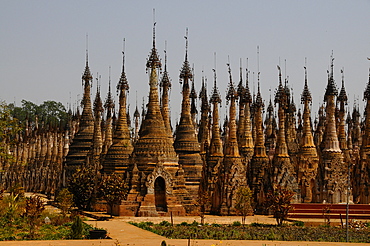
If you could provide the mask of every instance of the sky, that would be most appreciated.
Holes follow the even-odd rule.
[[[218,1],[202,0],[173,1],[71,0],[56,1],[44,0],[0,0],[0,99],[20,106],[23,99],[39,104],[48,100],[62,102],[65,106],[75,108],[80,102],[83,91],[81,78],[85,65],[85,53],[88,45],[89,66],[94,77],[100,76],[101,95],[104,101],[108,90],[109,70],[111,66],[111,81],[117,105],[116,86],[122,70],[122,50],[125,49],[126,61],[126,73],[130,86],[129,103],[132,114],[137,103],[140,111],[143,99],[147,102],[149,91],[149,81],[145,65],[152,46],[152,23],[156,21],[156,44],[160,58],[164,61],[164,51],[166,47],[168,72],[172,81],[172,88],[170,101],[172,120],[178,120],[181,108],[181,90],[179,80],[179,73],[184,60],[186,27],[188,30],[188,58],[194,69],[196,91],[200,89],[202,76],[207,78],[209,95],[213,86],[213,67],[217,73],[217,82],[222,99],[222,109],[225,114],[226,90],[229,81],[226,63],[230,63],[234,83],[238,85],[240,60],[242,60],[243,80],[246,66],[251,72],[249,78],[251,91],[257,91],[257,73],[260,72],[261,93],[266,105],[279,84],[277,65],[281,66],[284,77],[288,76],[297,107],[301,109],[300,98],[304,83],[304,66],[307,67],[309,87],[313,95],[312,116],[316,114],[318,106],[323,101],[332,51],[334,58],[334,77],[339,91],[342,78],[340,70],[343,69],[350,110],[356,102],[364,109],[363,93],[369,79],[370,55],[370,0],[313,0],[307,1],[288,0],[276,1],[260,0]],[[93,79],[92,100],[95,96],[97,82]]]

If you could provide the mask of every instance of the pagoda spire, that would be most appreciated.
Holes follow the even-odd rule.
[[[206,78],[205,79],[203,75],[202,78],[202,86],[199,94],[199,98],[201,101],[201,116],[199,126],[198,140],[201,146],[201,152],[202,156],[204,156],[208,150],[209,144],[210,138],[209,140],[210,135],[209,128],[209,119],[210,107],[208,101],[207,91],[207,87],[205,82]]]
[[[98,163],[100,155],[102,151],[103,144],[102,139],[102,132],[101,128],[102,116],[103,110],[104,110],[100,94],[99,76],[98,75],[96,79],[97,81],[97,89],[95,98],[94,103],[94,117],[95,115],[94,126],[93,145],[92,152],[93,160],[97,163],[92,163],[96,166],[94,166],[95,170],[99,170],[100,168],[100,163]]]
[[[197,128],[197,121],[196,116],[198,113],[196,105],[197,94],[195,90],[194,75],[194,71],[193,73],[193,77],[191,90],[190,94],[191,104],[191,116],[194,127]]]
[[[162,65],[155,46],[155,28],[156,24],[154,21],[153,28],[153,39],[152,48],[148,59],[146,63],[146,68],[149,75],[149,98],[146,113],[143,106],[143,111],[145,114],[142,121],[141,128],[139,132],[139,138],[134,147],[133,157],[137,163],[137,167],[139,171],[143,171],[148,174],[152,172],[157,165],[158,162],[153,159],[159,159],[170,166],[177,168],[178,166],[178,159],[173,147],[173,141],[171,140],[172,136],[166,128],[160,108],[158,88],[158,69],[160,69]]]
[[[260,89],[260,84],[259,77],[260,73],[258,73],[258,88],[256,98],[253,105],[254,115],[254,120],[256,135],[254,150],[249,169],[248,176],[249,187],[251,188],[255,205],[255,209],[262,213],[263,207],[262,205],[264,201],[265,194],[270,186],[268,178],[269,169],[269,161],[264,143],[263,120],[262,116],[263,112],[264,104],[261,96]]]
[[[214,82],[213,93],[210,99],[211,104],[213,105],[213,109],[212,132],[212,136],[210,146],[210,155],[213,156],[222,156],[223,151],[222,150],[222,143],[220,134],[219,115],[219,109],[218,107],[221,102],[221,99],[219,94],[217,85],[216,80],[216,71],[217,70],[213,69],[214,75]]]
[[[241,60],[240,58],[240,77],[238,86],[237,90],[237,94],[239,99],[239,115],[237,132],[238,140],[239,147],[241,148],[242,142],[242,136],[244,135],[245,127],[245,103],[245,88],[243,84],[243,77]]]
[[[328,83],[326,89],[325,96],[324,98],[326,102],[326,125],[324,134],[325,138],[323,141],[325,141],[323,152],[341,152],[338,139],[336,130],[335,109],[335,98],[338,94],[337,89],[335,85],[333,73],[333,63],[334,59],[331,55],[331,71],[328,77]]]
[[[321,199],[331,203],[338,203],[347,199],[347,194],[341,191],[347,190],[348,168],[343,159],[343,154],[339,144],[336,126],[336,120],[335,113],[336,109],[335,102],[335,98],[338,93],[335,85],[333,73],[333,63],[334,59],[331,55],[331,70],[328,79],[328,83],[325,94],[326,110],[326,120],[325,131],[323,137],[323,144],[322,157],[320,165],[321,174],[323,178],[322,186],[320,189],[327,191],[322,193]]]
[[[297,191],[297,183],[295,171],[293,166],[291,162],[286,141],[286,130],[285,126],[286,114],[289,104],[289,90],[286,85],[283,87],[282,83],[281,74],[281,70],[278,65],[279,75],[279,85],[276,93],[275,100],[275,104],[279,104],[278,113],[278,124],[279,126],[277,138],[275,153],[272,160],[272,183],[284,187],[293,191]]]
[[[312,97],[308,87],[307,80],[307,70],[304,66],[305,72],[305,80],[304,87],[303,91],[301,95],[301,103],[304,104],[303,118],[303,122],[302,139],[299,153],[298,154],[298,184],[301,191],[301,196],[302,202],[309,203],[317,200],[314,192],[318,168],[318,164],[319,160],[316,147],[314,143],[312,132],[311,121],[311,116],[310,105],[312,102]]]
[[[203,163],[200,154],[200,145],[198,141],[194,124],[191,113],[190,100],[191,91],[190,90],[190,81],[193,81],[193,74],[188,62],[188,31],[186,28],[186,34],[185,38],[186,42],[185,59],[179,76],[182,87],[182,103],[180,119],[179,123],[176,129],[176,136],[174,142],[174,148],[179,157],[179,165],[181,165],[184,171],[185,177],[185,184],[189,192],[193,199],[197,199],[199,186],[202,174],[202,169]]]
[[[341,70],[342,76],[342,85],[337,101],[340,104],[339,113],[338,138],[340,147],[343,152],[348,152],[346,132],[345,130],[346,120],[346,116],[345,107],[347,104],[348,99],[344,84],[344,69]],[[346,159],[349,160],[349,153],[344,153]]]
[[[86,49],[86,63],[84,72],[82,76],[82,84],[84,88],[84,92],[82,102],[81,102],[83,109],[78,128],[78,130],[74,137],[73,141],[70,146],[68,153],[66,157],[66,175],[68,179],[72,177],[73,173],[79,168],[85,164],[89,153],[93,143],[92,143],[94,131],[94,120],[92,110],[91,99],[90,95],[91,91],[92,77],[89,66],[88,59],[88,49]]]
[[[241,136],[239,144],[240,148],[240,151],[246,162],[249,162],[253,155],[254,151],[254,143],[252,134],[251,113],[251,108],[252,98],[249,87],[249,81],[248,77],[249,75],[249,71],[250,70],[246,69],[246,84],[244,90],[244,94],[241,100],[245,101],[243,102],[244,107],[244,129]]]
[[[103,154],[106,154],[110,146],[112,145],[113,141],[113,119],[112,119],[115,106],[112,96],[111,89],[111,87],[110,66],[109,69],[109,84],[107,97],[104,104],[104,107],[106,111],[106,115],[105,132],[105,138],[103,148]]]
[[[208,182],[211,200],[211,212],[217,214],[221,213],[220,212],[222,201],[222,181],[221,177],[222,173],[223,145],[221,138],[220,132],[219,115],[219,104],[221,103],[221,99],[218,91],[216,79],[216,71],[217,70],[213,69],[214,77],[214,82],[213,93],[210,99],[210,103],[213,105],[211,133],[211,137],[209,151],[207,158],[207,164],[206,173],[209,173]]]
[[[170,80],[169,77],[167,69],[167,52],[166,50],[164,51],[165,55],[165,62],[163,75],[160,84],[161,89],[162,87],[161,107],[161,111],[165,126],[167,130],[169,135],[172,135],[172,129],[170,120],[169,105],[169,89],[170,91],[172,85]]]
[[[221,214],[228,215],[236,213],[235,208],[235,200],[232,198],[236,195],[236,191],[242,186],[246,186],[246,171],[245,167],[242,163],[241,157],[239,153],[239,148],[237,140],[236,110],[236,102],[238,95],[235,89],[233,84],[231,71],[230,64],[227,64],[228,68],[229,76],[229,80],[230,80],[227,93],[226,100],[230,102],[229,118],[228,125],[228,137],[225,144],[225,155],[223,161],[222,176],[223,190],[222,197],[223,202],[221,208]]]
[[[103,171],[108,174],[113,173],[123,173],[127,171],[127,169],[133,169],[130,167],[129,158],[133,150],[130,133],[128,126],[127,109],[127,95],[129,90],[129,86],[125,71],[125,53],[126,52],[122,51],[122,69],[121,76],[117,85],[117,92],[119,92],[119,108],[118,117],[115,130],[113,137],[113,143],[108,150],[103,163]]]

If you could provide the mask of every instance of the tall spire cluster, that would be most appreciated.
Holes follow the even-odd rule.
[[[179,75],[182,96],[180,116],[175,128],[171,126],[170,91],[172,84],[167,65],[167,51],[165,50],[164,69],[162,74],[162,63],[156,48],[156,35],[154,22],[151,51],[145,65],[148,75],[148,101],[138,113],[140,106],[136,105],[132,125],[128,102],[129,84],[125,63],[130,61],[122,52],[122,71],[117,83],[118,100],[113,99],[110,75],[108,85],[108,93],[103,104],[100,92],[101,80],[97,81],[95,100],[92,105],[90,96],[93,77],[89,67],[88,54],[86,52],[86,63],[82,78],[83,89],[82,114],[70,112],[69,122],[65,127],[45,126],[40,123],[27,122],[25,131],[16,135],[17,145],[8,147],[19,162],[16,169],[3,162],[4,172],[0,174],[2,185],[7,189],[20,178],[28,191],[54,192],[67,184],[68,180],[81,168],[92,168],[97,177],[114,174],[122,176],[129,193],[121,203],[115,205],[115,213],[120,215],[141,216],[155,216],[197,214],[200,206],[207,213],[222,215],[236,215],[236,195],[239,189],[249,187],[252,193],[253,204],[255,213],[265,213],[267,209],[263,205],[268,192],[280,186],[295,192],[294,203],[342,203],[349,197],[354,203],[370,203],[369,191],[370,165],[367,157],[370,153],[370,77],[364,92],[366,104],[363,121],[357,103],[351,113],[349,108],[343,69],[339,95],[334,78],[334,58],[331,57],[330,66],[323,104],[319,108],[318,116],[313,122],[311,114],[312,97],[309,87],[307,68],[302,71],[303,90],[300,98],[302,109],[297,110],[288,78],[283,78],[279,65],[275,94],[271,95],[265,113],[265,101],[262,97],[261,90],[260,72],[257,73],[257,91],[250,92],[249,70],[240,64],[238,85],[234,83],[231,63],[227,63],[228,81],[218,81],[216,74],[216,64],[213,70],[212,89],[209,94],[206,75],[201,75],[201,84],[197,82],[189,61],[189,38],[186,30],[184,59]],[[228,84],[225,100],[228,113],[224,125],[220,125],[222,96],[218,89],[218,83]],[[24,161],[32,163],[26,167],[19,166]],[[44,171],[36,175],[36,168]]]

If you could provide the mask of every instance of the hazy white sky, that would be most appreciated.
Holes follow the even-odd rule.
[[[296,104],[300,108],[300,95],[303,89],[305,60],[307,56],[308,81],[314,100],[312,111],[314,116],[319,102],[323,100],[332,49],[334,53],[334,75],[339,91],[341,82],[340,70],[344,67],[345,75],[345,82],[351,109],[355,98],[359,98],[361,107],[363,109],[363,92],[368,81],[368,71],[370,63],[366,58],[370,56],[370,0],[345,1],[341,0],[279,1],[209,1],[123,1],[65,0],[61,1],[13,0],[1,0],[0,17],[0,99],[20,105],[20,100],[25,99],[39,104],[46,100],[59,101],[66,105],[70,102],[75,105],[82,92],[81,76],[85,65],[86,33],[88,33],[89,65],[95,78],[98,72],[101,76],[101,88],[103,100],[105,99],[108,86],[108,72],[111,65],[112,85],[114,89],[121,74],[123,37],[126,39],[126,72],[130,87],[130,95],[131,113],[134,113],[136,93],[140,107],[144,96],[147,101],[149,88],[145,65],[152,43],[153,9],[155,7],[156,35],[157,46],[160,57],[164,60],[164,47],[167,40],[168,68],[172,83],[171,104],[173,120],[179,117],[181,99],[179,73],[184,59],[185,45],[185,30],[189,27],[189,62],[194,65],[196,89],[200,88],[202,73],[208,78],[208,92],[212,89],[212,69],[214,65],[214,52],[217,53],[216,67],[219,89],[225,106],[225,94],[228,77],[226,64],[229,56],[234,81],[237,85],[239,78],[239,61],[242,57],[244,72],[247,59],[250,71],[257,73],[257,46],[260,46],[259,66],[263,99],[268,103],[271,88],[272,94],[278,84],[278,72],[276,67],[279,63],[289,79],[289,85],[293,87]],[[253,90],[253,77],[251,73],[250,78],[250,86]],[[92,92],[94,98],[96,89],[94,80]]]

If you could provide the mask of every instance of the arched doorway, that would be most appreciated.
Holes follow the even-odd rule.
[[[158,211],[167,212],[166,193],[166,187],[165,180],[161,177],[157,177],[155,181],[154,187],[155,197],[155,202],[156,210]]]

